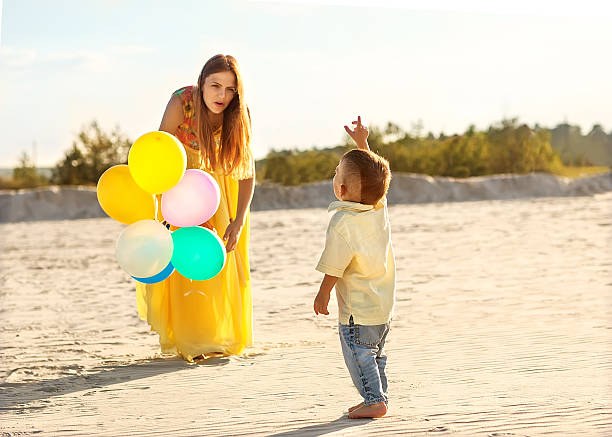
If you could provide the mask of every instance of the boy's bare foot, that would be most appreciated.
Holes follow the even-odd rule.
[[[352,419],[365,418],[376,418],[383,417],[387,412],[387,405],[383,402],[379,402],[379,403],[367,406],[365,405],[350,412],[348,417]]]
[[[351,412],[365,405],[364,402],[362,402],[358,404],[349,408],[348,411],[349,412]]]

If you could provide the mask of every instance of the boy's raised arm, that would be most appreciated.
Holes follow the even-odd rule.
[[[352,124],[356,125],[354,130],[352,130],[346,125],[344,126],[345,130],[348,134],[355,142],[358,148],[365,150],[370,150],[367,140],[369,133],[368,129],[362,125],[360,115],[357,120],[352,122]]]

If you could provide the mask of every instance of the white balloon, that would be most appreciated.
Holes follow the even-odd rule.
[[[170,231],[160,223],[154,220],[141,220],[130,225],[123,230],[119,236],[116,246],[116,255],[119,265],[130,275],[136,277],[150,277],[158,274],[167,266],[171,259],[173,251],[173,241]]]

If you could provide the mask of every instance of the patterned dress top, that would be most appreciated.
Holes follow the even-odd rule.
[[[197,130],[193,100],[193,86],[186,86],[174,92],[181,100],[183,108],[184,120],[179,126],[176,133],[177,138],[186,146],[196,150],[200,150],[200,145],[196,134]]]

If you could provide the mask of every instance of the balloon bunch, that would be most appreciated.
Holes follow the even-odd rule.
[[[223,243],[216,233],[200,225],[204,224],[215,214],[220,202],[220,189],[214,178],[202,170],[192,169],[186,170],[186,153],[180,141],[171,134],[161,131],[145,133],[134,142],[128,156],[128,165],[116,165],[105,171],[97,183],[97,198],[103,210],[112,218],[128,225],[121,233],[116,243],[116,254],[119,265],[137,281],[150,284],[162,281],[176,271],[187,278],[195,280],[207,280],[217,275],[225,265],[226,253]],[[157,194],[161,194],[161,212],[165,222],[179,228],[172,232],[157,220]]]

